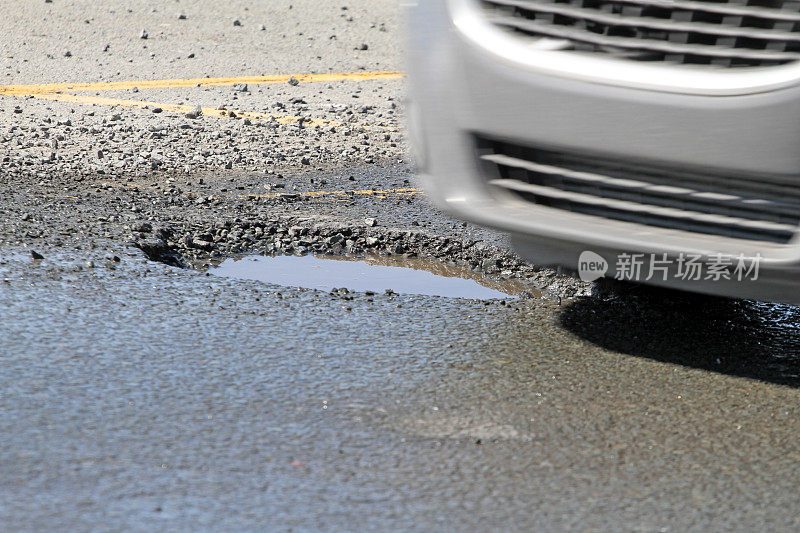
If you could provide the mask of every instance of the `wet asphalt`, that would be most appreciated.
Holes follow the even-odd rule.
[[[32,260],[27,251],[3,249],[0,265],[4,372],[0,373],[2,514],[8,530],[97,529],[461,530],[466,529],[614,530],[657,531],[759,529],[793,530],[797,527],[798,387],[797,309],[640,290],[559,303],[549,298],[528,298],[506,306],[451,298],[354,293],[347,296],[216,277],[151,261],[136,247],[98,247],[94,252],[40,249],[44,260]]]

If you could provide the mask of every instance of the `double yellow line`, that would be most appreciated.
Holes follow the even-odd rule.
[[[74,93],[83,92],[103,92],[136,89],[158,89],[211,86],[222,86],[240,84],[257,85],[261,84],[304,83],[355,81],[395,80],[403,77],[403,73],[398,71],[347,72],[343,73],[278,75],[204,78],[188,78],[153,80],[137,80],[113,82],[69,83],[57,83],[14,85],[0,85],[0,96],[27,97],[92,105],[114,106],[128,108],[152,109],[157,108],[170,112],[185,113],[193,110],[194,106],[158,102],[105,97],[97,95],[80,95]],[[201,107],[204,116],[229,117],[233,115],[258,121],[274,120],[281,124],[294,124],[302,122],[305,126],[341,126],[341,122],[281,114],[263,113],[235,110],[225,110],[206,107]],[[369,129],[390,130],[387,126],[359,125]]]
[[[299,83],[350,81],[392,80],[402,78],[404,73],[397,71],[376,71],[372,72],[360,72],[315,74],[276,75],[204,78],[189,78],[154,80],[145,80],[110,82],[29,84],[25,85],[0,85],[0,94],[19,95],[33,95],[47,93],[127,90],[135,88],[142,89],[174,88],[187,87],[218,86],[241,84],[270,84],[289,83],[292,78]]]

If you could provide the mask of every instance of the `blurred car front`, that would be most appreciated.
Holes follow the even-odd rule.
[[[595,254],[607,263],[602,275],[721,295],[800,303],[800,249],[796,234],[800,213],[800,3],[769,0],[742,3],[687,0],[422,0],[408,8],[409,66],[412,91],[410,127],[426,189],[434,201],[459,217],[510,232],[517,252],[536,263],[582,270],[581,255]],[[701,269],[686,276],[687,257]]]

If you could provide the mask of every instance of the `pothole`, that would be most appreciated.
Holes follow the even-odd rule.
[[[209,269],[209,273],[220,276],[261,281],[286,286],[308,288],[329,291],[339,287],[362,292],[381,292],[388,291],[396,293],[486,300],[514,298],[530,289],[520,282],[491,280],[471,270],[417,258],[402,258],[368,255],[362,257],[321,255],[248,256],[240,259],[227,259],[217,266]]]
[[[173,266],[203,270],[216,267],[227,259],[251,255],[268,256],[289,256],[322,255],[334,257],[376,257],[401,262],[400,266],[421,270],[431,270],[414,264],[418,261],[444,267],[455,274],[442,274],[434,268],[433,273],[446,276],[471,279],[493,288],[490,282],[520,284],[529,295],[544,294],[567,298],[589,294],[593,285],[562,276],[552,269],[539,267],[526,262],[506,247],[480,240],[469,235],[453,236],[438,235],[427,230],[383,227],[372,222],[365,227],[352,224],[349,220],[319,216],[288,216],[272,218],[262,215],[257,219],[170,225],[140,221],[131,225],[132,242],[151,259]],[[515,287],[511,292],[498,288],[506,294],[518,293]]]

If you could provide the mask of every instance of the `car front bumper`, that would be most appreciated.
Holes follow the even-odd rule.
[[[474,134],[599,157],[644,160],[662,165],[751,175],[754,179],[780,180],[800,185],[800,85],[788,83],[772,88],[740,94],[710,95],[694,89],[685,91],[630,87],[616,82],[556,75],[511,60],[500,50],[488,47],[458,23],[453,7],[461,2],[423,1],[409,9],[409,66],[412,90],[411,129],[425,187],[435,202],[459,217],[509,232],[520,254],[541,265],[556,264],[577,270],[580,252],[590,250],[603,256],[612,266],[606,275],[614,276],[615,258],[624,253],[663,254],[699,253],[705,262],[718,253],[759,259],[758,280],[725,280],[639,279],[650,283],[727,296],[800,303],[800,247],[796,237],[786,244],[745,240],[642,225],[546,207],[493,193],[476,155]]]

